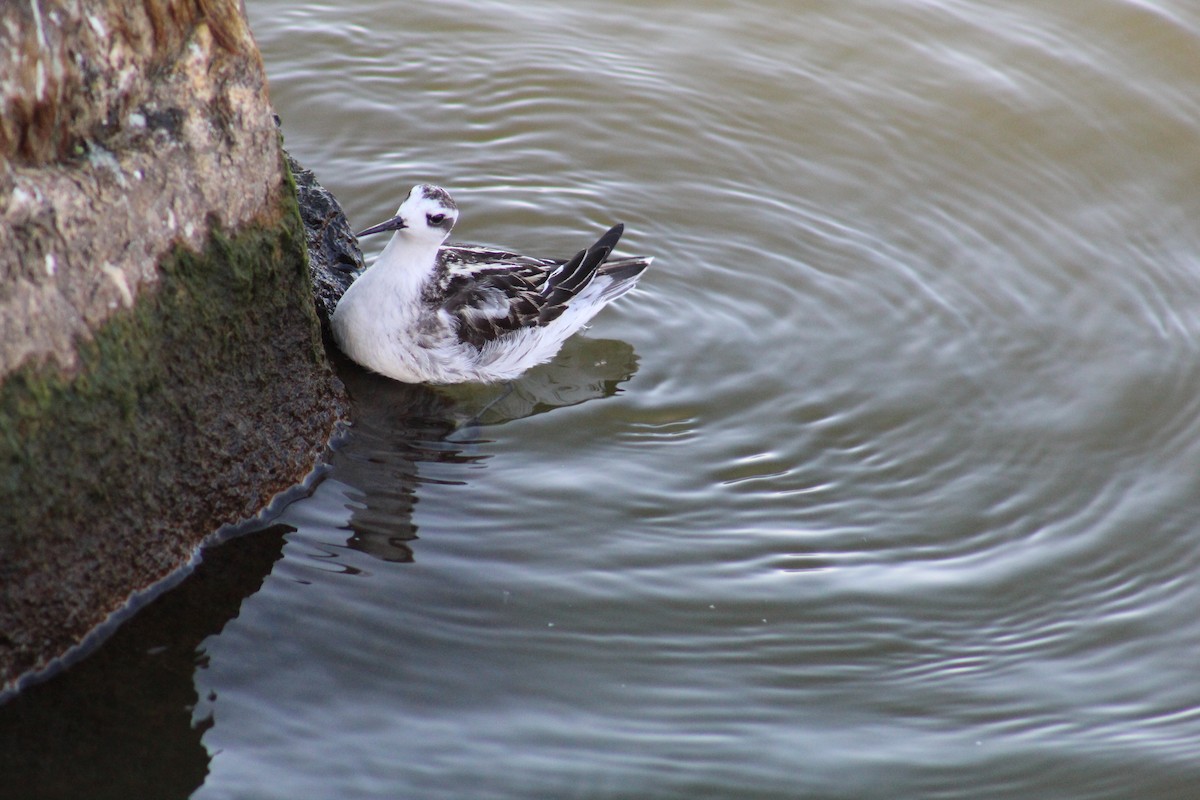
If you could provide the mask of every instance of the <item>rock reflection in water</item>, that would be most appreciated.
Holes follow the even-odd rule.
[[[192,707],[197,700],[193,682],[200,644],[236,617],[243,600],[257,592],[281,553],[287,526],[274,525],[205,550],[202,563],[180,585],[151,602],[117,630],[95,653],[44,684],[32,686],[0,708],[0,798],[86,798],[186,797],[203,782],[209,763],[200,738],[211,722],[202,717],[194,721]]]

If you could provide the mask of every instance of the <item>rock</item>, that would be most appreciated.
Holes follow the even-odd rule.
[[[352,282],[365,268],[361,250],[345,215],[336,198],[321,185],[313,174],[288,155],[288,163],[295,180],[300,211],[305,226],[309,257],[309,266],[317,312],[327,332],[328,321],[338,301]]]
[[[220,526],[249,517],[312,469],[343,409],[323,348],[305,258],[305,235],[268,100],[263,66],[238,0],[166,0],[134,5],[112,0],[38,0],[0,4],[0,685],[7,685],[66,651],[132,596],[185,565],[200,541]]]
[[[283,173],[262,63],[236,0],[196,3],[179,0],[132,5],[113,1],[38,0],[0,5],[0,198],[0,282],[0,377],[29,360],[53,360],[70,369],[75,366],[74,342],[159,281],[158,260],[178,244],[202,251],[213,224],[228,232],[255,221],[270,224],[278,217]]]

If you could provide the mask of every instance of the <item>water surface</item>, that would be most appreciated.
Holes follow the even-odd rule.
[[[514,3],[250,3],[289,149],[340,197],[356,227],[386,219],[415,181],[446,185],[462,208],[456,238],[567,256],[617,220],[628,226],[622,251],[657,256],[639,287],[475,423],[492,390],[436,391],[391,383],[342,365],[354,402],[354,425],[316,489],[274,519],[278,561],[234,594],[239,611],[184,649],[191,721],[164,722],[208,771],[168,789],[194,798],[896,798],[1181,798],[1200,783],[1200,302],[1200,12],[1189,2],[898,2]],[[74,678],[89,662],[19,699],[30,705]],[[75,740],[36,757],[69,761]],[[114,756],[118,775],[139,768]]]

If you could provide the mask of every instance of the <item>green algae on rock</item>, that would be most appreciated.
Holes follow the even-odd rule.
[[[237,0],[165,0],[148,6],[44,0],[0,6],[0,371],[0,687],[64,653],[131,596],[185,565],[200,541],[220,526],[255,515],[274,495],[309,474],[342,410],[312,302],[303,228],[267,94],[262,62]]]
[[[0,661],[7,679],[41,665],[46,655],[64,652],[135,591],[159,580],[186,562],[200,539],[223,524],[249,517],[311,469],[339,415],[312,305],[298,219],[293,210],[279,225],[250,228],[232,237],[214,230],[205,254],[180,249],[163,265],[161,285],[132,308],[115,315],[78,349],[78,366],[71,376],[53,364],[25,365],[0,386],[0,632]]]

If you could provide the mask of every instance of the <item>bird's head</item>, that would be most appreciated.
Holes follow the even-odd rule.
[[[449,235],[458,217],[458,208],[448,192],[440,187],[427,184],[419,184],[413,187],[393,218],[357,233],[358,237],[391,230],[415,243],[439,246]]]

